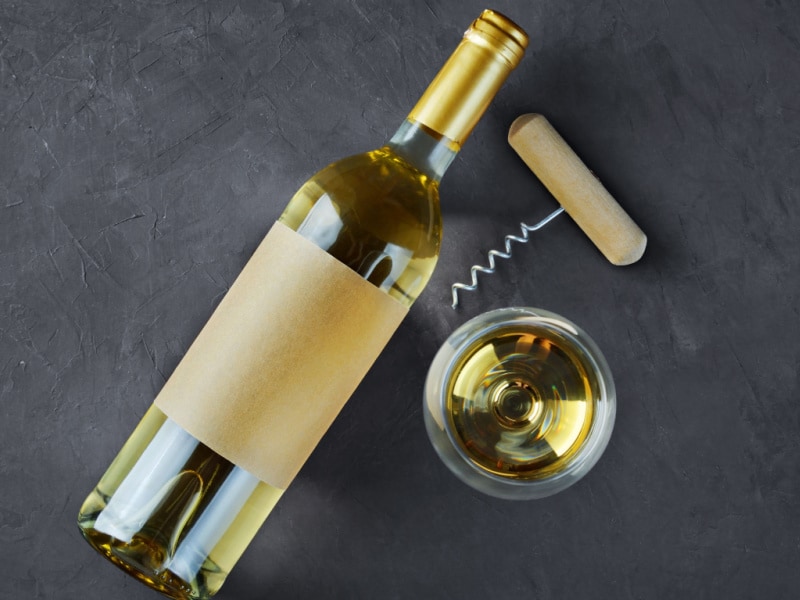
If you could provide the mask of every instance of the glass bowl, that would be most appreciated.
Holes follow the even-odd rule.
[[[466,484],[486,494],[505,499],[526,499],[543,498],[563,490],[583,477],[596,463],[607,446],[614,424],[616,408],[615,388],[610,370],[599,348],[585,332],[565,318],[542,309],[517,307],[491,311],[474,318],[457,329],[440,348],[430,367],[425,384],[423,411],[427,433],[437,453],[449,469]]]

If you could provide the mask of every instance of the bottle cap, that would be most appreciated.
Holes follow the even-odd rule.
[[[521,60],[528,42],[527,34],[508,18],[494,11],[485,10],[466,32],[461,43],[442,68],[409,115],[409,119],[452,142],[456,150],[463,144],[510,73]]]
[[[522,59],[528,44],[528,36],[521,28],[508,18],[497,12],[487,9],[477,18],[463,36],[473,43],[484,46],[497,53],[505,59],[511,69],[515,68]]]

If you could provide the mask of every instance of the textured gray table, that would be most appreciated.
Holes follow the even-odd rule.
[[[783,0],[660,0],[505,2],[494,5],[530,31],[531,49],[446,177],[442,191],[446,236],[440,263],[430,286],[232,574],[219,597],[223,600],[281,598],[790,598],[800,586],[800,312],[800,3]],[[0,554],[3,599],[149,599],[158,597],[93,554],[73,525],[77,510],[288,198],[307,175],[334,159],[379,145],[393,132],[483,4],[471,0],[282,2],[3,2],[0,13]],[[515,503],[485,498],[462,485],[437,461],[424,433],[419,403],[425,371],[438,346],[456,325],[486,309],[531,304],[561,313],[584,327],[604,350],[615,374],[619,399],[617,426],[608,451],[588,477],[563,494],[539,502]],[[627,269],[609,266],[572,222],[559,218],[454,312],[449,307],[449,287],[520,221],[534,222],[556,206],[505,143],[507,127],[519,113],[544,112],[650,236],[644,260]]]

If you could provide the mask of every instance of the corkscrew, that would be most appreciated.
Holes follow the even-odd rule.
[[[647,241],[646,236],[546,119],[540,114],[530,113],[518,117],[510,127],[508,138],[509,143],[561,205],[558,209],[533,226],[520,222],[521,235],[507,235],[504,239],[504,251],[493,249],[487,253],[488,266],[474,265],[470,268],[471,284],[455,283],[451,286],[454,310],[459,304],[458,291],[475,291],[478,286],[478,273],[490,275],[496,271],[496,258],[507,259],[512,258],[512,245],[529,243],[531,233],[538,231],[564,212],[570,215],[573,219],[612,264],[619,266],[633,264],[643,255]]]
[[[535,232],[542,228],[554,219],[564,212],[564,208],[560,207],[535,225],[530,226],[522,222],[519,224],[522,232],[522,237],[510,234],[505,236],[504,240],[505,251],[491,250],[487,253],[488,267],[476,264],[471,266],[470,272],[471,276],[471,284],[459,283],[455,283],[451,286],[452,292],[452,306],[455,310],[458,304],[458,290],[471,291],[475,291],[478,286],[478,273],[483,273],[489,275],[494,274],[496,270],[496,264],[495,257],[504,259],[508,259],[512,257],[512,243],[526,244],[530,241],[529,233]]]

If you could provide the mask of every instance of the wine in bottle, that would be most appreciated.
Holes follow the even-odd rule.
[[[379,149],[339,161],[321,170],[301,187],[253,255],[125,445],[80,510],[78,524],[86,540],[113,563],[140,580],[174,599],[205,599],[215,594],[256,532],[430,278],[438,256],[441,230],[438,182],[503,82],[521,59],[528,41],[525,32],[504,16],[484,10],[393,137]]]

